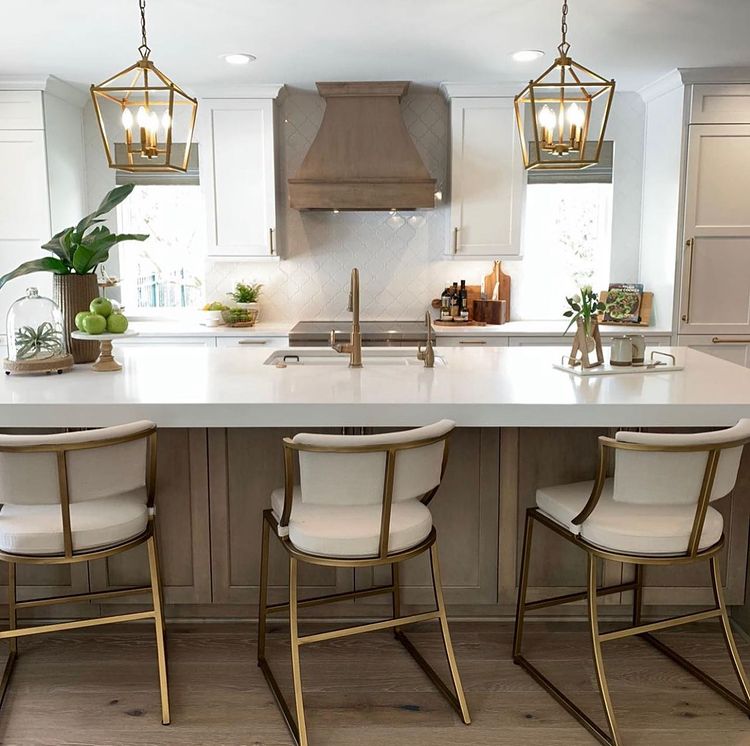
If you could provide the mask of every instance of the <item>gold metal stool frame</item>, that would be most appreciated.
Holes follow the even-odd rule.
[[[708,456],[686,554],[664,556],[634,555],[608,551],[591,544],[569,531],[534,507],[527,509],[522,561],[513,644],[513,659],[598,741],[608,746],[624,746],[618,728],[603,663],[602,642],[638,635],[750,717],[750,686],[732,632],[725,601],[717,555],[724,545],[724,535],[713,546],[700,550],[699,546],[721,450],[746,445],[748,439],[707,446],[655,446],[622,442],[605,436],[599,436],[599,465],[592,493],[584,508],[571,522],[580,526],[593,512],[601,496],[607,476],[609,450],[665,452],[706,452]],[[522,654],[523,633],[526,612],[581,600],[587,600],[595,670],[609,733],[600,726]],[[641,621],[644,565],[672,566],[704,561],[709,561],[715,604],[713,608],[646,624]],[[584,550],[588,554],[587,590],[530,602],[526,601],[534,522],[542,524],[574,545]],[[654,636],[653,632],[715,618],[720,619],[723,637],[742,692],[741,698]],[[597,598],[603,596],[628,591],[634,592],[632,626],[603,633],[599,631]],[[600,559],[635,565],[635,577],[632,581],[601,588],[597,587],[597,564]]]
[[[8,590],[9,630],[0,632],[0,640],[9,640],[9,654],[0,683],[0,706],[8,687],[18,654],[18,638],[26,636],[150,619],[154,620],[158,662],[162,723],[166,725],[170,724],[163,596],[161,585],[153,515],[150,515],[146,529],[142,534],[121,544],[95,550],[76,552],[73,548],[66,456],[66,452],[118,445],[147,438],[147,471],[146,478],[147,504],[150,514],[154,504],[156,473],[156,426],[130,435],[106,439],[65,444],[52,444],[21,446],[0,446],[0,452],[19,453],[54,453],[57,457],[57,468],[63,531],[64,553],[53,555],[23,555],[0,552],[0,561],[8,563]],[[16,597],[16,564],[34,564],[38,565],[69,564],[106,558],[129,550],[143,543],[147,545],[151,585],[145,586],[18,601]],[[153,610],[105,616],[79,620],[19,628],[17,624],[17,610],[74,602],[93,601],[109,598],[120,598],[150,593],[153,601]]]
[[[263,514],[258,643],[258,664],[269,685],[296,746],[308,746],[301,676],[300,648],[306,645],[363,633],[390,629],[467,725],[471,721],[451,641],[442,589],[435,529],[418,545],[399,553],[388,554],[390,521],[397,452],[444,442],[443,458],[440,479],[441,483],[447,463],[449,432],[442,436],[398,445],[331,447],[320,447],[297,444],[288,438],[283,439],[285,474],[284,509],[278,522],[269,508]],[[384,490],[378,556],[359,559],[333,558],[305,553],[294,546],[288,536],[279,536],[278,530],[288,526],[291,514],[294,484],[294,453],[300,451],[326,453],[370,453],[381,452],[386,454]],[[392,594],[393,614],[391,619],[302,636],[298,633],[298,609],[381,594]],[[391,565],[391,584],[357,591],[339,593],[299,600],[297,582],[299,562],[322,566],[354,568]],[[265,646],[267,615],[289,610],[292,670],[295,700],[296,719],[285,699],[265,656]],[[401,617],[399,575],[400,563],[429,551],[436,610]],[[455,692],[451,691],[404,633],[400,627],[430,620],[439,620],[446,655]],[[289,603],[268,604],[269,534],[272,529],[289,557]],[[422,504],[428,505],[439,488],[440,484],[421,497]]]

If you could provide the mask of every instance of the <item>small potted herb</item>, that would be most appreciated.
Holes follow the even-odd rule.
[[[259,305],[258,301],[263,286],[259,283],[253,283],[237,282],[234,291],[228,294],[233,300],[233,306],[222,312],[222,317],[225,323],[230,326],[251,326],[255,324],[259,315]]]
[[[222,312],[227,311],[227,306],[217,300],[204,305],[201,310],[202,319],[201,323],[206,326],[219,326],[222,322]]]

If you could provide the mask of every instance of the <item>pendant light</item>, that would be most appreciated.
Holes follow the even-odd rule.
[[[569,54],[570,45],[567,41],[568,0],[563,1],[561,26],[562,40],[558,48],[559,55],[551,66],[538,78],[529,82],[528,86],[515,98],[515,109],[525,169],[583,169],[598,163],[600,156],[615,88],[615,81],[607,79],[573,61]]]
[[[144,172],[187,171],[197,112],[197,100],[189,96],[154,65],[149,58],[151,51],[146,41],[145,0],[139,0],[141,31],[140,60],[96,86],[92,85],[90,90],[109,167],[129,172]]]

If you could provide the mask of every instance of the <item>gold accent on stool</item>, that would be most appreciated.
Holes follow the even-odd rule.
[[[403,552],[389,553],[390,516],[393,494],[396,455],[398,451],[445,442],[440,481],[447,465],[448,439],[447,435],[398,445],[327,447],[301,445],[288,438],[283,439],[285,462],[285,497],[281,519],[277,521],[271,509],[263,512],[258,644],[258,664],[266,679],[296,746],[309,746],[305,714],[301,674],[300,649],[307,645],[369,632],[392,629],[396,637],[468,726],[471,721],[451,641],[442,588],[435,529],[419,544]],[[294,483],[294,451],[334,453],[370,453],[381,452],[386,454],[382,517],[377,556],[353,559],[327,557],[305,553],[294,546],[288,536],[279,536],[279,529],[288,527],[292,506]],[[298,628],[298,609],[383,594],[392,594],[393,614],[391,619],[314,634],[300,635]],[[362,590],[338,593],[299,600],[297,586],[299,562],[316,565],[353,568],[391,565],[391,584]],[[268,614],[289,611],[292,672],[295,714],[291,710],[265,657],[266,625]],[[436,609],[432,611],[402,616],[400,592],[400,563],[429,551]],[[444,682],[400,628],[425,621],[439,621],[444,648],[455,694]],[[289,603],[268,604],[269,536],[272,529],[289,558]],[[439,485],[422,496],[421,500],[426,506],[438,490]]]
[[[582,512],[571,521],[575,525],[581,525],[593,512],[601,496],[607,475],[609,449],[661,452],[706,452],[708,457],[686,553],[666,556],[633,555],[610,551],[594,546],[545,515],[535,507],[527,509],[513,646],[513,659],[599,742],[608,746],[622,746],[623,742],[619,732],[607,681],[602,652],[602,642],[634,636],[642,638],[750,717],[750,686],[732,632],[723,591],[717,554],[725,544],[724,536],[711,546],[701,550],[699,546],[721,450],[746,445],[748,439],[709,446],[658,446],[621,442],[601,435],[599,439],[600,455],[597,476],[589,499]],[[600,726],[522,654],[525,615],[529,611],[563,604],[586,599],[587,605],[595,671],[609,732]],[[710,563],[712,586],[715,604],[713,608],[646,624],[641,623],[644,567],[682,565],[705,560]],[[527,598],[533,527],[538,522],[587,553],[587,587],[585,591],[529,602]],[[741,698],[651,634],[656,631],[715,618],[720,620],[724,639],[734,671],[743,692]],[[597,597],[626,591],[633,591],[632,626],[604,633],[599,631]],[[597,564],[599,559],[635,565],[634,581],[601,588],[597,587]]]
[[[153,619],[155,628],[163,725],[169,724],[170,720],[162,592],[153,515],[149,519],[145,531],[140,535],[123,543],[95,550],[77,552],[73,549],[66,454],[71,451],[106,447],[148,438],[146,485],[148,509],[154,508],[156,473],[156,428],[153,426],[131,435],[106,439],[65,444],[45,444],[26,446],[0,446],[0,452],[21,453],[56,453],[62,518],[64,553],[52,555],[25,555],[0,552],[0,561],[8,562],[8,593],[9,625],[7,631],[0,631],[0,640],[8,639],[9,654],[0,684],[0,705],[3,700],[9,684],[17,656],[17,638],[124,622]],[[16,564],[71,564],[109,557],[129,550],[146,542],[149,557],[150,583],[146,586],[32,599],[19,601],[16,597]],[[16,610],[82,601],[95,601],[151,593],[154,609],[73,621],[17,628]]]

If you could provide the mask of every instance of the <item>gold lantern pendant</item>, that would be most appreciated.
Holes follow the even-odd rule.
[[[583,169],[598,163],[615,89],[615,80],[608,80],[575,62],[569,55],[570,45],[567,41],[567,24],[568,4],[565,0],[562,9],[562,40],[558,48],[559,55],[551,66],[538,78],[529,82],[528,86],[515,98],[515,110],[525,169],[556,170]],[[595,132],[597,140],[589,139]]]
[[[109,167],[129,172],[146,172],[187,171],[190,157],[190,147],[194,132],[197,112],[197,100],[191,97],[156,67],[149,57],[151,52],[146,39],[145,0],[139,0],[142,40],[139,50],[141,57],[137,62],[90,89]]]

